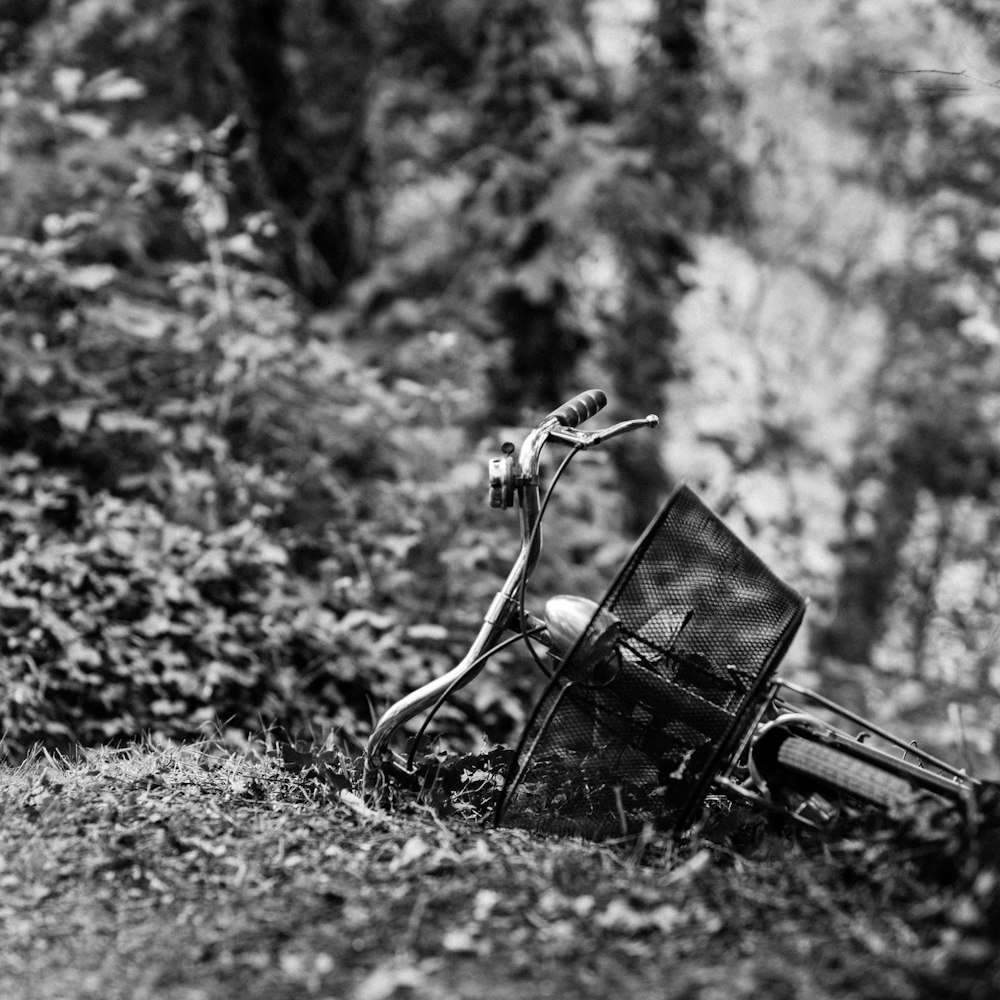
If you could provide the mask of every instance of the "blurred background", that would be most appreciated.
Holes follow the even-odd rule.
[[[53,747],[214,733],[237,742],[270,725],[359,745],[375,713],[461,656],[517,547],[517,516],[486,506],[486,459],[563,399],[594,385],[610,394],[609,419],[658,412],[662,426],[575,462],[554,505],[533,603],[556,591],[598,596],[671,485],[687,480],[778,573],[812,599],[809,616],[783,670],[985,775],[995,774],[1000,705],[1000,301],[1000,9],[990,0],[218,0],[10,0],[0,3],[0,712],[4,754],[16,761],[35,740]],[[474,739],[509,740],[522,720],[535,680],[512,656],[503,656],[442,715],[441,727]]]

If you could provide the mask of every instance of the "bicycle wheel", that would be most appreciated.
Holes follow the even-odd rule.
[[[916,790],[906,779],[890,773],[879,766],[860,760],[832,747],[799,736],[787,736],[778,747],[776,758],[779,767],[796,775],[819,782],[823,786],[886,809],[902,806],[916,798]]]

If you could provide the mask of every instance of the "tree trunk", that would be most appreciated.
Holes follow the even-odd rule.
[[[652,154],[649,174],[624,179],[640,197],[634,198],[617,226],[618,248],[627,265],[626,307],[621,330],[612,331],[607,355],[618,408],[631,416],[654,412],[665,415],[668,385],[679,374],[674,357],[678,333],[672,316],[686,289],[680,270],[693,259],[687,241],[688,233],[704,229],[710,223],[708,174],[702,167],[711,147],[701,128],[707,98],[703,79],[703,42],[704,0],[660,0],[649,30],[650,42],[640,59],[636,108],[628,133],[631,141]],[[659,437],[634,440],[615,450],[614,459],[623,488],[624,526],[629,533],[637,535],[656,512],[672,482],[662,459],[662,431]]]
[[[322,304],[334,300],[346,281],[360,272],[368,260],[371,227],[370,160],[365,134],[368,105],[368,82],[376,57],[372,34],[359,5],[351,0],[324,0],[316,17],[281,0],[233,0],[233,57],[243,76],[245,100],[256,141],[256,157],[264,183],[276,207],[285,238],[284,263],[292,279],[309,298]],[[286,53],[292,28],[298,29],[298,46],[323,44],[329,51],[308,61],[297,79],[289,69]]]
[[[844,545],[833,619],[817,636],[815,647],[817,653],[854,663],[870,663],[875,644],[882,635],[885,617],[892,603],[892,587],[900,568],[900,554],[909,534],[916,510],[919,485],[906,469],[895,468],[890,473],[881,497],[874,510],[862,512],[855,501],[849,507],[847,515],[847,539]],[[865,530],[857,530],[857,522],[863,519],[870,526]]]

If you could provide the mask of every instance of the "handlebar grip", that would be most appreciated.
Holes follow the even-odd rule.
[[[602,390],[593,389],[584,391],[563,404],[548,415],[554,418],[565,427],[575,427],[595,415],[607,405],[607,396]]]

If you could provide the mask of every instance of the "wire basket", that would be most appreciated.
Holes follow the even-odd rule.
[[[680,833],[696,819],[711,782],[746,735],[773,672],[802,621],[806,601],[771,572],[687,486],[674,492],[645,532],[599,605],[584,633],[554,668],[523,732],[497,810],[497,821],[530,829],[599,839],[632,834],[648,823]],[[617,654],[596,673],[582,658],[606,637],[609,620],[614,624]]]

